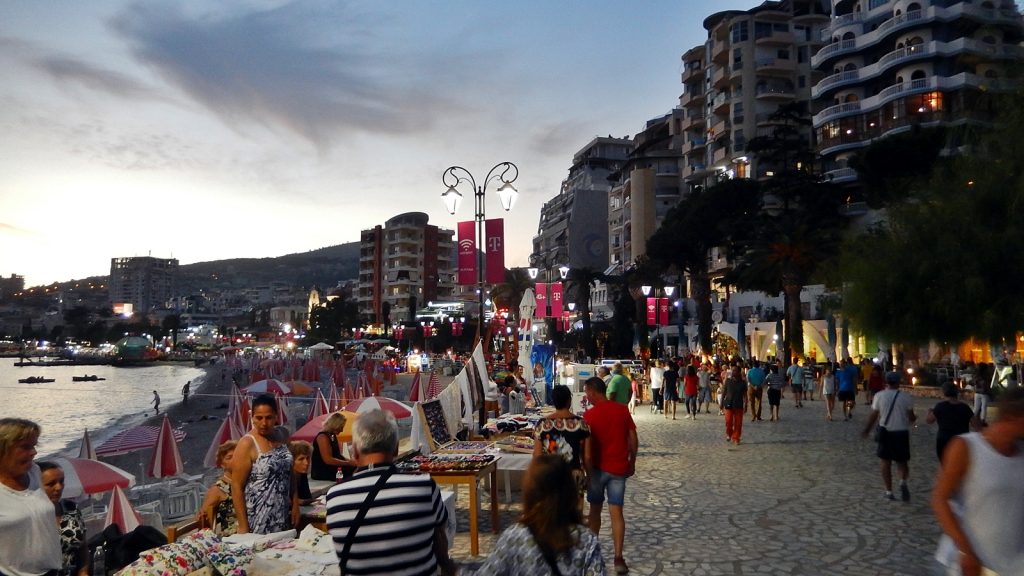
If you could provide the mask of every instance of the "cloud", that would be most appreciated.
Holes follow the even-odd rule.
[[[51,56],[39,59],[35,64],[39,68],[57,80],[76,82],[90,88],[107,92],[119,96],[130,98],[143,97],[158,98],[158,94],[153,89],[138,81],[126,75],[113,71],[99,68],[77,58]]]
[[[343,136],[362,133],[402,135],[427,131],[435,114],[456,108],[454,100],[433,95],[429,90],[446,67],[443,61],[422,55],[389,53],[370,31],[380,23],[360,22],[358,16],[292,3],[273,8],[236,14],[185,15],[180,10],[161,5],[133,5],[111,20],[112,28],[126,40],[134,57],[237,129],[250,122],[299,135],[322,149]],[[330,41],[318,38],[329,34]]]
[[[0,233],[4,234],[13,235],[25,236],[30,235],[35,235],[36,233],[26,229],[17,226],[2,222],[0,222]]]

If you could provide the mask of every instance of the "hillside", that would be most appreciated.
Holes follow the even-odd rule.
[[[262,285],[272,282],[285,282],[292,285],[310,287],[317,285],[326,288],[333,287],[340,281],[356,278],[358,274],[359,242],[354,242],[271,258],[242,258],[195,263],[180,266],[177,282],[178,293],[197,293],[200,289],[233,288]]]

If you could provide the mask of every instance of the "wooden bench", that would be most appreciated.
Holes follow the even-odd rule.
[[[194,519],[167,527],[166,532],[168,543],[174,543],[181,537],[189,533],[209,527],[207,524],[207,519],[205,515],[199,519]]]

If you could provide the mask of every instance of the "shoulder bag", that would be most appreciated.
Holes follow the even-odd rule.
[[[395,467],[391,467],[382,474],[368,493],[366,498],[359,509],[355,517],[345,540],[342,551],[339,555],[339,561],[340,575],[344,575],[351,547],[353,545],[355,536],[370,507],[385,483],[395,471]]]
[[[876,427],[873,438],[875,442],[880,442],[884,437],[886,430],[886,426],[892,414],[896,400],[900,392],[901,391],[897,390],[890,405],[889,409],[884,422]]]

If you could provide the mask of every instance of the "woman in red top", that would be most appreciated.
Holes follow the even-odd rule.
[[[881,366],[875,364],[868,381],[868,404],[870,404],[875,394],[885,389],[886,387],[884,380],[883,371]]]
[[[685,405],[688,419],[694,420],[698,411],[697,404],[697,400],[699,389],[699,379],[697,375],[696,370],[693,365],[688,365],[686,371],[684,378],[684,385],[683,389]]]

